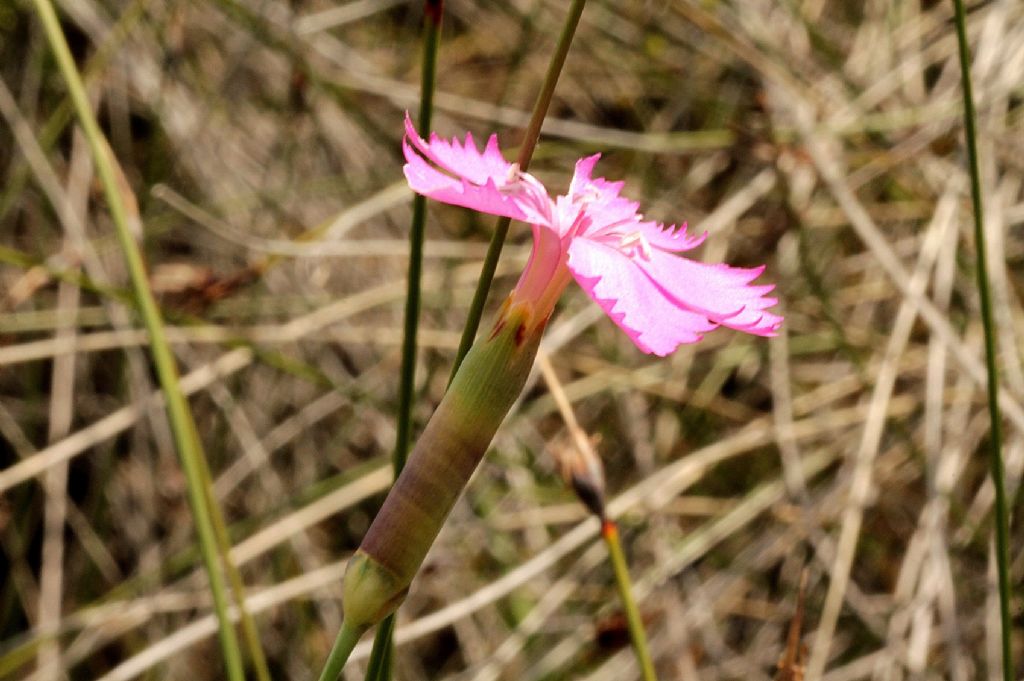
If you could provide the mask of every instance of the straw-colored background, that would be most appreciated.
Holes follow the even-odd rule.
[[[602,150],[601,175],[623,179],[648,216],[711,232],[698,258],[749,266],[766,263],[787,323],[772,341],[723,330],[665,360],[643,356],[578,289],[569,288],[545,348],[582,426],[598,441],[660,673],[663,679],[771,679],[793,614],[801,567],[810,567],[804,628],[811,668],[827,661],[827,679],[994,679],[998,655],[982,361],[951,5],[944,2],[592,2],[586,9],[531,170],[562,192],[578,156]],[[137,204],[144,249],[165,313],[275,678],[306,679],[318,671],[339,623],[339,577],[389,482],[410,198],[400,172],[402,112],[417,107],[419,4],[391,0],[170,2],[60,1],[63,24]],[[35,679],[217,679],[219,650],[180,472],[137,321],[122,303],[128,282],[85,145],[70,125],[61,81],[27,2],[0,5],[0,674]],[[438,542],[399,617],[397,679],[630,679],[638,673],[617,623],[618,604],[596,528],[557,477],[552,455],[570,443],[547,386],[539,379],[528,389]],[[1024,463],[1024,369],[1019,355],[1024,215],[1024,5],[995,0],[969,14],[1007,427],[1006,461],[1013,500]],[[447,1],[434,127],[443,134],[496,132],[511,159],[567,4],[555,0]],[[422,425],[441,394],[493,219],[430,204],[417,424]],[[528,253],[528,229],[514,224],[491,302],[506,294]],[[1011,535],[1012,583],[1024,580],[1020,523]]]

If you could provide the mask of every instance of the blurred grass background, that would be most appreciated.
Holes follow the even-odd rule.
[[[991,546],[992,490],[984,454],[987,424],[951,5],[927,2],[589,2],[569,55],[531,172],[563,191],[578,156],[602,150],[600,175],[622,179],[650,217],[712,232],[699,257],[741,265],[767,264],[787,320],[771,342],[723,330],[665,360],[643,356],[578,290],[569,289],[544,347],[584,429],[596,438],[662,679],[771,679],[784,648],[802,566],[810,568],[803,625],[808,652],[829,650],[826,679],[997,679],[998,639]],[[61,0],[62,23],[136,204],[140,236],[165,315],[274,678],[307,678],[318,671],[339,623],[340,575],[390,482],[410,194],[401,175],[400,120],[416,104],[420,46],[419,2],[140,2]],[[100,189],[37,20],[26,1],[0,5],[0,676],[38,679],[221,678],[219,650],[181,474]],[[397,679],[621,679],[638,677],[596,527],[560,481],[552,454],[569,443],[564,424],[543,382],[532,383],[450,521],[398,617]],[[1024,203],[1024,5],[993,0],[969,12],[984,186],[1008,425],[1006,455],[1010,500],[1016,499],[1024,460],[1024,374],[1020,352]],[[445,135],[498,132],[508,158],[517,145],[567,3],[551,0],[447,1],[434,128]],[[461,209],[430,205],[416,422],[422,425],[441,396],[493,221]],[[1017,652],[1024,646],[1024,535],[1010,525]],[[499,267],[494,303],[511,287],[528,253],[529,232],[519,225]]]

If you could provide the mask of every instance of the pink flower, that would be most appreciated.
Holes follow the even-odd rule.
[[[406,177],[412,190],[435,200],[529,223],[535,236],[530,259],[511,297],[511,302],[529,302],[541,321],[548,316],[568,282],[572,277],[643,352],[666,356],[682,344],[694,343],[719,325],[762,336],[774,336],[783,319],[765,310],[778,301],[766,295],[774,286],[750,284],[765,268],[748,269],[698,262],[674,254],[698,247],[708,235],[688,236],[685,224],[678,229],[642,219],[637,204],[619,195],[623,183],[591,177],[600,154],[578,160],[568,193],[552,200],[542,183],[503,158],[493,134],[481,153],[469,133],[464,142],[444,140],[432,133],[428,142],[420,137],[407,114],[403,144]]]

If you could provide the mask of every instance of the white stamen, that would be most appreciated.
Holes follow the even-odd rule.
[[[599,200],[602,196],[600,190],[592,184],[587,184],[578,197],[578,201],[585,204]]]
[[[625,249],[635,247],[639,248],[640,253],[645,260],[649,260],[652,253],[651,247],[645,236],[640,231],[634,231],[621,237],[619,244],[619,249]]]
[[[515,162],[509,165],[504,183],[497,187],[498,193],[512,198],[521,208],[531,210],[536,214],[531,220],[537,219],[547,223],[552,223],[552,204],[543,185],[529,173],[522,171],[519,163]]]

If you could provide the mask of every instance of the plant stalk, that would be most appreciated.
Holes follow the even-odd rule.
[[[353,628],[347,620],[342,623],[341,628],[320,676],[318,681],[333,681],[338,678],[347,660],[366,628]]]
[[[574,0],[551,61],[535,105],[518,160],[520,166],[524,171],[528,166],[537,142],[542,124],[548,108],[586,0]],[[489,248],[463,333],[449,382],[449,392],[452,388],[458,377],[460,367],[472,348],[483,310],[504,241],[510,224],[510,220],[499,220]],[[368,678],[377,681],[388,678],[390,674],[391,662],[390,637],[394,627],[390,614],[404,596],[408,583],[401,587],[406,575],[402,574],[397,581],[399,588],[390,596],[395,602],[387,602],[386,607],[388,619],[375,638],[374,647],[371,657],[372,662]],[[425,42],[425,50],[433,50],[434,63],[430,64],[431,57],[425,54],[423,78],[423,92],[421,96],[420,129],[426,131],[430,129],[429,118],[424,122],[425,116],[429,117],[429,112],[433,91],[434,70],[436,66],[436,35],[431,45],[430,24],[435,24],[439,29],[441,21],[441,2],[427,2],[428,32]],[[375,560],[366,559],[358,554],[352,562],[359,561],[366,564],[362,566],[363,574],[374,574],[365,578],[371,581],[378,580],[369,590],[385,590],[395,585],[391,584],[393,575],[389,569],[379,570]],[[396,445],[396,474],[400,469],[398,462],[409,446],[411,428],[407,420],[404,426],[401,418],[398,425],[399,435]],[[475,460],[458,489],[459,494],[493,436],[492,431],[481,451],[475,455]],[[407,305],[406,330],[404,348],[411,344],[413,355],[415,348],[414,335],[411,342],[409,332],[410,326],[409,309]],[[411,249],[410,260],[410,283],[413,277],[413,268],[419,266],[413,262],[417,257],[417,251]],[[401,493],[396,495],[394,487],[377,519],[388,509],[388,501],[394,496],[401,498]],[[424,555],[440,527],[439,523],[423,549]],[[423,557],[420,555],[411,574],[407,575],[410,582]],[[360,589],[355,586],[356,580],[352,579],[353,586],[346,589],[346,593],[354,593]],[[417,197],[417,202],[414,206],[414,221],[417,207],[424,205],[424,199]],[[543,325],[536,332],[536,341],[538,342]],[[403,354],[403,380],[405,376],[405,354]],[[454,486],[457,480],[448,480],[448,484]],[[444,518],[450,510],[449,505],[443,513]],[[512,399],[514,400],[522,386],[520,385]],[[360,568],[355,571],[350,567],[349,574],[355,574]],[[418,312],[418,289],[415,303]],[[363,582],[360,588],[367,589],[367,583]],[[429,94],[427,87],[428,74],[430,79]],[[346,611],[346,622],[352,618]],[[430,421],[433,423],[437,417],[437,413]],[[346,587],[350,579],[346,574]],[[532,353],[528,364],[532,365]],[[371,538],[370,532],[364,542]],[[411,384],[409,397],[411,406]],[[396,487],[403,476],[399,476]],[[502,419],[508,407],[501,414]],[[414,370],[410,369],[410,378]],[[458,497],[457,493],[451,503]],[[534,345],[533,353],[537,352]],[[500,418],[494,428],[500,423]],[[383,525],[389,525],[386,520]],[[426,115],[423,108],[427,108]],[[366,612],[362,616],[369,616]]]
[[[522,171],[527,170],[540,135],[540,131],[586,2],[586,0],[573,0],[544,78],[541,89],[535,102],[531,116],[516,162]],[[511,222],[509,218],[502,217],[498,219],[492,235],[460,340],[449,382],[453,381],[461,364],[472,345],[476,335],[501,253]]]
[[[426,215],[426,196],[415,194],[410,228],[406,302],[404,314],[404,324],[395,447],[393,454],[393,467],[396,480],[404,467],[411,441],[413,396],[415,384],[418,324],[420,314],[423,249]],[[420,100],[417,123],[419,130],[429,131],[431,127],[433,97],[436,86],[436,70],[443,15],[443,0],[427,0],[424,4],[424,26]],[[379,626],[376,632],[366,675],[366,681],[385,681],[391,677],[393,650],[392,638],[396,616],[390,613]]]
[[[1009,580],[1008,518],[1009,514],[1005,488],[1005,477],[1002,456],[1002,427],[998,399],[998,373],[996,351],[995,326],[988,273],[986,240],[985,236],[982,197],[976,138],[976,112],[974,103],[970,69],[971,62],[966,27],[965,9],[962,0],[953,0],[962,80],[965,132],[974,218],[974,230],[976,257],[976,272],[985,342],[988,406],[990,418],[990,432],[989,453],[991,474],[995,493],[995,553],[998,579],[1001,638],[1002,669],[1004,681],[1012,681],[1014,674],[1011,633],[1010,601],[1011,591]]]
[[[632,585],[624,552],[622,548],[616,523],[606,515],[603,466],[590,440],[577,421],[570,402],[547,355],[541,352],[537,362],[545,381],[572,438],[574,446],[561,451],[556,457],[563,478],[574,491],[581,502],[602,524],[601,534],[607,548],[615,579],[616,585],[626,616],[630,638],[644,681],[655,681],[653,661],[650,654],[644,627],[632,593]]]
[[[212,476],[206,459],[203,455],[199,459],[203,482],[203,489],[206,496],[220,559],[224,567],[230,589],[238,610],[242,633],[258,681],[271,681],[269,666],[260,641],[258,629],[246,603],[244,584],[240,572],[231,557],[231,543],[225,520],[215,497]],[[198,432],[192,432],[197,440],[196,448],[201,448],[201,444],[198,440]]]
[[[229,614],[224,579],[221,573],[207,495],[203,486],[201,451],[188,405],[180,388],[176,364],[166,337],[160,312],[149,285],[141,252],[130,231],[126,204],[105,138],[92,112],[82,81],[50,0],[33,0],[59,69],[65,81],[74,109],[89,145],[131,279],[137,307],[149,335],[151,354],[166,402],[169,420],[187,482],[189,500],[194,517],[202,555],[209,580],[219,627],[219,637],[228,678],[232,681],[244,681],[241,652]]]
[[[625,612],[630,639],[640,666],[644,681],[656,681],[655,669],[652,660],[642,619],[632,593],[630,578],[616,523],[610,519],[603,519],[601,534],[608,550],[615,577],[616,586]]]

